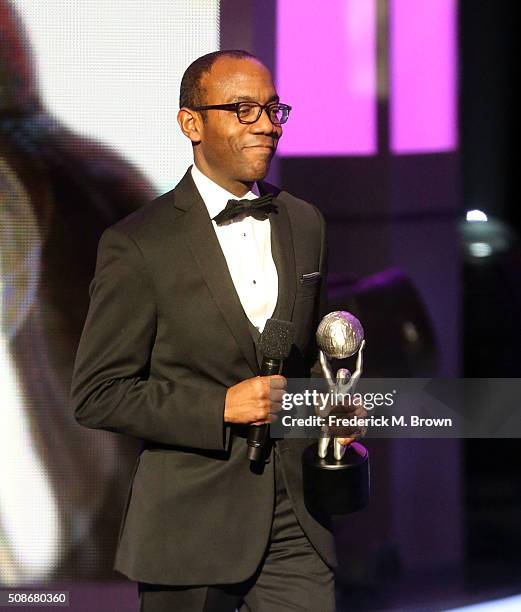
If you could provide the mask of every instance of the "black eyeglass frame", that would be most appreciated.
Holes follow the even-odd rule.
[[[240,101],[240,102],[225,104],[200,106],[192,107],[192,110],[201,111],[216,109],[217,110],[226,110],[235,112],[240,123],[245,124],[252,124],[258,121],[261,115],[263,110],[265,110],[271,122],[275,125],[281,125],[285,123],[289,117],[289,114],[292,108],[290,105],[277,102],[271,102],[265,105],[261,105],[260,103],[252,101]],[[239,107],[241,104],[245,104],[258,107],[258,114],[255,120],[251,121],[244,121],[239,116]],[[285,122],[274,122],[270,115],[269,108],[274,106],[281,107],[287,111],[287,116]]]

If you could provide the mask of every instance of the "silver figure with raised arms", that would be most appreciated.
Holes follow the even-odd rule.
[[[363,365],[363,350],[365,345],[364,330],[359,320],[349,312],[343,311],[334,311],[325,316],[319,324],[316,334],[321,366],[331,391],[337,394],[346,394],[353,391],[362,373]],[[334,376],[329,359],[343,359],[353,355],[358,352],[355,372],[351,373],[347,368],[340,368]],[[328,433],[328,427],[324,426],[318,442],[318,454],[321,459],[326,457],[331,438]],[[341,443],[342,438],[334,438],[333,444],[334,456],[336,460],[341,460],[346,450],[347,446]]]

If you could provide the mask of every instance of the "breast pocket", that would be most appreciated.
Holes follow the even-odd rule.
[[[317,271],[315,272],[305,273],[300,275],[298,287],[297,292],[297,296],[304,297],[312,297],[316,296],[319,290],[321,283],[321,273]]]

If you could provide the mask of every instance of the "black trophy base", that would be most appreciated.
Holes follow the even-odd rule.
[[[357,511],[367,506],[369,501],[370,480],[369,463],[369,454],[367,450],[362,444],[355,442],[350,444],[341,460],[335,460],[333,453],[333,439],[331,439],[326,458],[322,459],[318,457],[318,443],[313,444],[305,450],[302,457],[304,492],[304,497],[307,508],[312,513],[325,513],[335,515],[341,515]]]

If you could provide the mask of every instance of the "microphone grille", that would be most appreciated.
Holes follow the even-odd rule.
[[[271,318],[267,320],[259,341],[259,347],[263,356],[273,359],[283,360],[287,358],[290,352],[294,337],[294,326],[292,322]]]

